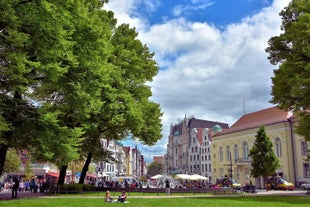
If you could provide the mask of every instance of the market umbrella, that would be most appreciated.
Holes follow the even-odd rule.
[[[156,175],[151,177],[150,179],[156,180],[159,179],[163,177],[163,175],[158,174]]]
[[[186,174],[176,174],[174,178],[176,179],[189,180],[190,180],[190,175]]]
[[[208,178],[201,175],[195,174],[190,176],[191,178],[189,179],[194,180],[208,180]]]

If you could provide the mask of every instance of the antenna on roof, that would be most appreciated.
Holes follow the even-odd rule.
[[[246,110],[245,101],[245,95],[243,93],[243,110],[244,116],[246,114]]]

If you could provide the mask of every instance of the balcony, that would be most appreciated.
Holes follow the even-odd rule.
[[[240,158],[235,161],[235,164],[240,165],[246,165],[251,164],[252,161],[251,158],[247,157],[249,158]]]

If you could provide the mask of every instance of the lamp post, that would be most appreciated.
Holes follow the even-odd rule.
[[[95,169],[96,175],[96,179],[95,186],[98,187],[98,174],[100,171],[100,167],[98,164]]]
[[[231,180],[231,184],[230,182],[231,187],[233,187],[233,181],[232,183],[233,179],[233,165],[231,157],[231,152],[229,152],[229,164],[225,164],[224,166],[229,166],[229,176]]]

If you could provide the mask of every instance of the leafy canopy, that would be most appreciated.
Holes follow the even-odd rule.
[[[297,132],[305,137],[310,142],[310,116],[309,112],[310,106],[310,23],[310,5],[308,0],[292,0],[288,6],[279,14],[282,16],[282,27],[283,33],[278,36],[273,37],[268,41],[269,46],[266,50],[269,54],[268,58],[272,64],[280,66],[274,72],[272,92],[272,98],[271,102],[277,104],[283,109],[295,111],[299,118],[299,123],[297,127]]]

